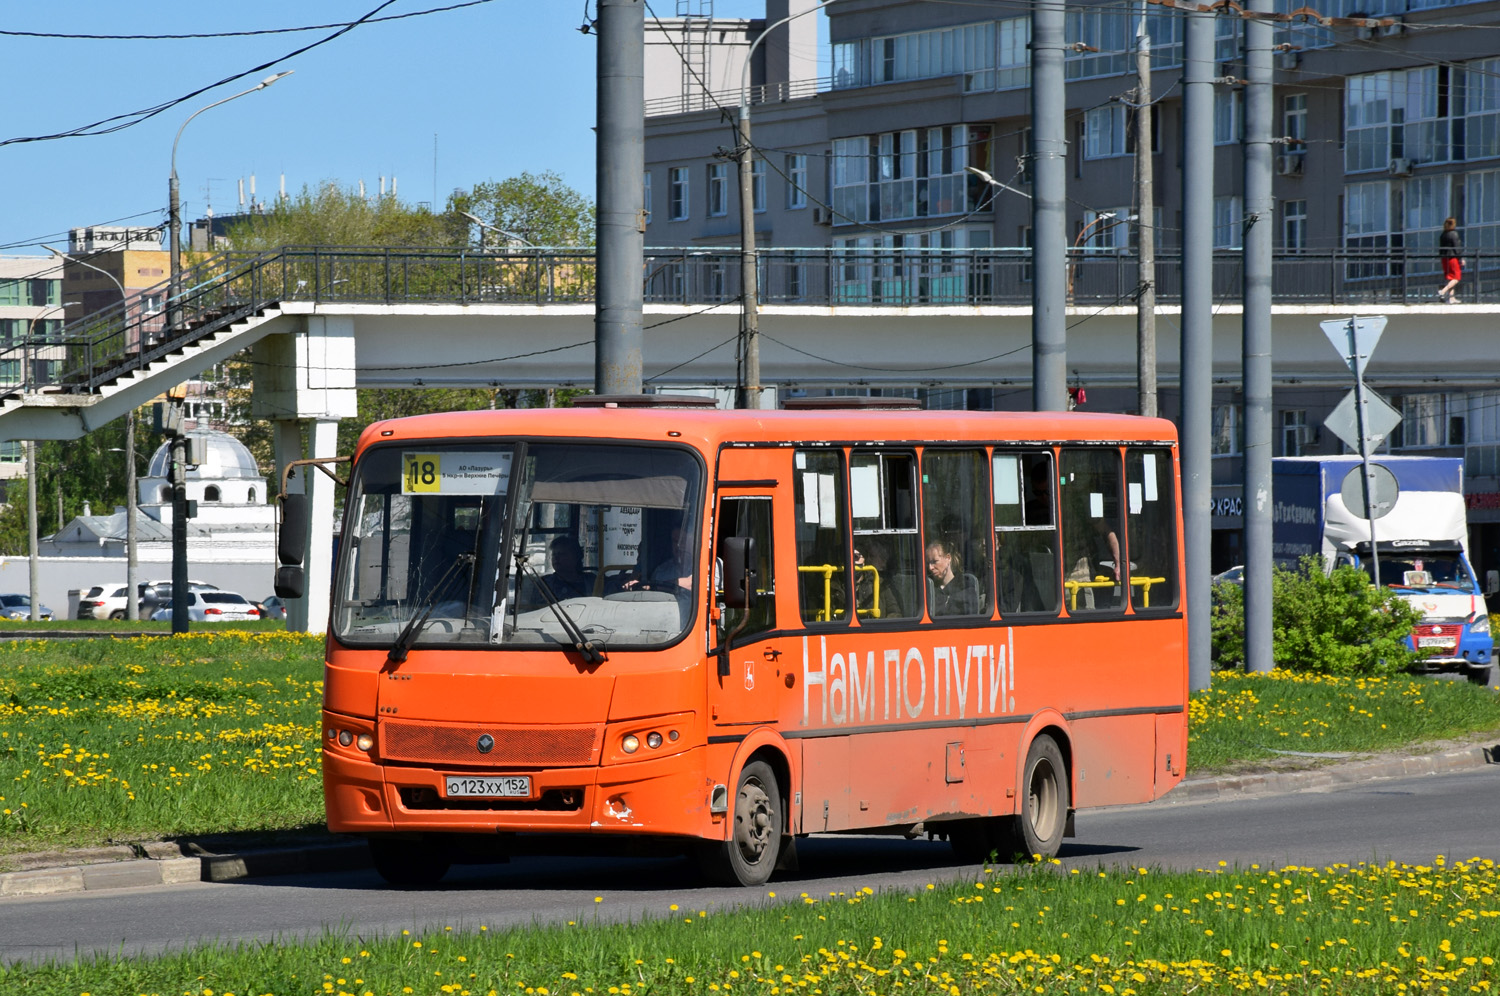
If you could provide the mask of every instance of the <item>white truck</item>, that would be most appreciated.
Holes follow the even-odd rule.
[[[1363,469],[1358,456],[1277,458],[1273,460],[1273,555],[1277,563],[1294,567],[1302,556],[1321,555],[1328,569],[1341,562],[1358,566],[1373,575],[1372,560],[1379,559],[1379,581],[1422,612],[1422,619],[1410,637],[1414,648],[1427,654],[1418,665],[1426,670],[1461,671],[1475,684],[1494,684],[1496,668],[1485,597],[1499,587],[1493,579],[1482,589],[1469,561],[1461,458],[1383,456],[1371,458],[1378,481],[1374,524],[1375,558],[1371,558],[1371,520],[1364,516]]]

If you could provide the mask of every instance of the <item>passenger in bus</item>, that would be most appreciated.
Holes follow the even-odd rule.
[[[977,579],[971,574],[962,572],[958,556],[948,540],[934,540],[926,547],[926,561],[929,578],[929,608],[932,616],[973,615],[978,613],[983,600]]]
[[[900,618],[903,614],[899,596],[894,585],[894,579],[888,568],[888,550],[880,541],[867,537],[861,541],[861,547],[853,549],[855,607],[859,616],[866,619],[877,618],[883,619]],[[876,596],[877,576],[879,593],[878,602]]]

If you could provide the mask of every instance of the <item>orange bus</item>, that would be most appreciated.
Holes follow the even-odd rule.
[[[680,398],[584,398],[571,409],[435,413],[373,424],[361,435],[350,472],[327,637],[322,760],[329,829],[368,836],[376,869],[393,885],[431,884],[457,862],[499,860],[516,851],[604,844],[661,845],[694,853],[710,877],[754,886],[795,859],[795,838],[812,833],[892,833],[946,838],[964,859],[1056,854],[1078,808],[1151,801],[1177,784],[1186,763],[1188,679],[1176,431],[1168,421],[1117,415],[861,410],[854,399],[784,411],[705,411]],[[301,531],[306,502],[287,497],[282,539]],[[295,594],[301,567],[282,567],[277,584]],[[281,562],[296,565],[302,552],[284,542]]]

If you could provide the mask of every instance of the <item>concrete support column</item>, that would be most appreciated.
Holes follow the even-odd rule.
[[[278,486],[288,463],[303,458],[302,423],[294,419],[281,419],[274,422],[273,442]],[[286,601],[287,629],[292,632],[306,632],[308,619],[307,600],[305,598]],[[290,494],[305,494],[306,469],[296,469],[287,481],[285,491]]]
[[[304,632],[326,633],[329,618],[333,563],[334,517],[336,483],[318,470],[312,470],[304,475],[304,485],[309,495],[310,517],[307,551],[305,596],[301,601],[305,613]],[[308,449],[310,458],[329,458],[337,455],[338,419],[313,419],[306,422]]]

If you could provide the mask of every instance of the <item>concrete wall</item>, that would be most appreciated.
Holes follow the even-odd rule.
[[[93,584],[124,584],[126,567],[123,558],[38,557],[40,602],[53,610],[57,619],[67,618],[71,607],[76,617],[76,597],[70,604],[69,591],[85,591]],[[254,602],[273,594],[274,566],[268,559],[254,562],[189,563],[189,578],[238,592]],[[26,594],[29,590],[29,562],[27,558],[6,557],[0,560],[0,591]],[[171,562],[138,562],[138,582],[171,580]]]

